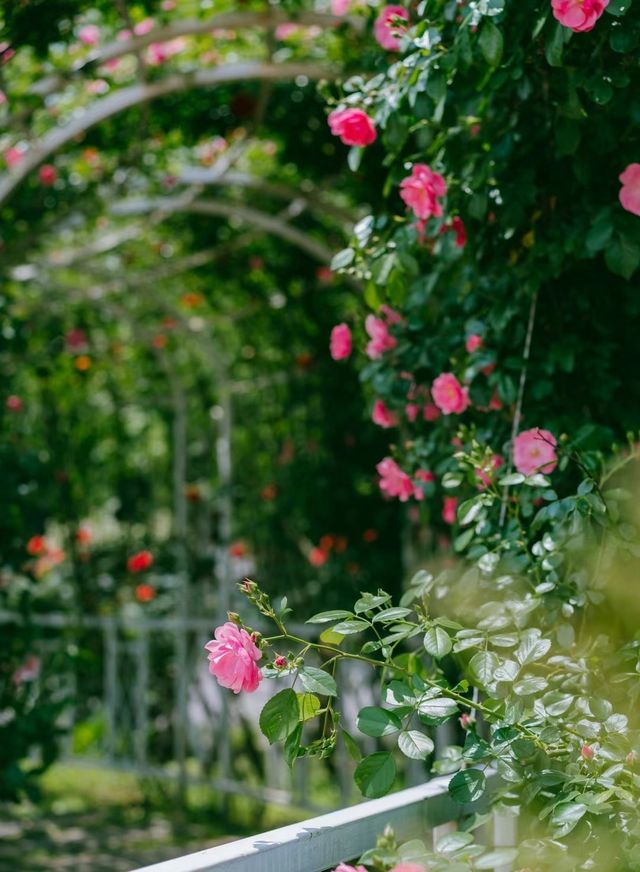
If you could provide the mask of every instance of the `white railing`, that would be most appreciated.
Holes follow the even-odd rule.
[[[377,838],[389,825],[400,842],[419,838],[427,844],[429,837],[435,842],[448,832],[457,828],[457,822],[463,813],[468,813],[471,807],[465,809],[451,799],[447,789],[450,776],[434,779],[422,785],[397,792],[385,797],[319,816],[302,822],[149,866],[136,872],[248,872],[324,872],[343,862],[352,860],[375,845]],[[482,841],[486,845],[501,847],[515,845],[515,818],[494,814],[485,826]],[[502,866],[496,872],[508,872],[508,867]],[[475,804],[472,810],[481,810],[482,806]]]

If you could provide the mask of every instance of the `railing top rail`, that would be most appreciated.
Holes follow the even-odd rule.
[[[323,872],[343,861],[351,860],[374,845],[377,837],[387,825],[392,826],[399,840],[424,838],[429,830],[460,817],[464,809],[450,798],[447,788],[450,776],[434,779],[420,786],[400,791],[379,799],[362,803],[298,823],[171,860],[144,867],[144,872],[235,872]]]

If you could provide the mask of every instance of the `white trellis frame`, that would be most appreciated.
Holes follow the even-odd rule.
[[[431,840],[435,844],[444,834],[457,828],[457,822],[463,814],[486,808],[486,800],[474,806],[461,807],[450,798],[448,791],[449,776],[434,779],[422,785],[295,824],[149,866],[135,872],[324,872],[342,862],[352,860],[375,845],[376,838],[390,825],[400,843],[418,838],[426,844]],[[492,847],[514,846],[516,835],[516,818],[494,813],[483,827],[482,842]],[[497,776],[493,775],[488,779],[489,791],[493,787]],[[497,872],[509,872],[510,866],[496,866]]]

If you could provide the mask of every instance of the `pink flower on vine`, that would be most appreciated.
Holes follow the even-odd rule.
[[[431,422],[437,420],[442,414],[439,408],[433,403],[427,403],[424,407],[423,412],[423,416],[425,421]]]
[[[395,324],[399,324],[403,322],[403,318],[402,315],[386,304],[381,304],[379,311],[390,325]],[[412,378],[412,376],[409,372],[409,377]]]
[[[398,422],[397,415],[390,410],[388,408],[382,400],[376,398],[372,413],[372,421],[377,425],[386,429],[397,426]]]
[[[518,472],[528,476],[537,473],[551,474],[557,465],[556,440],[550,431],[538,428],[534,428],[518,434],[514,441],[513,450],[513,457],[515,466]]]
[[[444,497],[443,501],[442,518],[445,523],[452,525],[456,522],[456,514],[458,502],[458,497]]]
[[[413,403],[406,404],[404,409],[406,418],[412,423],[417,419],[420,409],[419,405]]]
[[[437,198],[446,196],[447,188],[444,178],[425,164],[414,164],[411,175],[402,180],[400,184],[400,196],[407,206],[411,208],[418,219],[427,219],[433,216],[438,217],[443,214],[442,206]]]
[[[87,46],[93,47],[98,44],[100,36],[100,32],[98,27],[94,25],[87,25],[82,27],[78,31],[78,38],[80,42]]]
[[[468,407],[470,402],[468,394],[468,388],[462,386],[454,374],[450,373],[443,373],[434,380],[431,389],[431,394],[436,405],[444,415],[463,413]]]
[[[351,0],[331,0],[331,13],[336,16],[341,16],[345,15],[348,11],[350,6]]]
[[[635,215],[640,216],[640,163],[633,163],[628,165],[624,171],[619,177],[622,187],[619,194],[620,202],[624,209]]]
[[[465,343],[465,347],[468,353],[470,354],[483,347],[483,338],[478,334],[470,334],[467,338]]]
[[[492,482],[494,478],[494,473],[503,466],[504,462],[502,455],[496,454],[491,459],[491,464],[486,468],[476,470],[476,476],[478,480],[477,484],[478,490],[486,490]]]
[[[340,863],[332,872],[368,872],[365,866],[359,865],[355,867],[344,863]]]
[[[392,458],[386,457],[376,465],[376,469],[380,476],[379,487],[383,494],[390,498],[398,498],[401,502],[405,502],[414,495],[414,485],[411,479],[398,465]]]
[[[328,117],[328,121],[332,134],[339,137],[345,145],[364,147],[375,141],[377,137],[375,126],[372,120],[363,110],[355,108],[348,108],[341,110],[334,110]]]
[[[22,148],[16,147],[11,147],[4,152],[4,157],[6,164],[9,169],[12,169],[17,166],[23,159],[25,152]]]
[[[371,340],[367,345],[366,352],[370,359],[378,359],[387,351],[393,350],[397,345],[397,340],[389,332],[387,324],[381,319],[377,318],[373,315],[368,315],[365,321],[365,328]]]
[[[374,37],[380,46],[390,51],[399,51],[401,47],[402,35],[405,26],[397,20],[409,21],[409,13],[404,7],[397,5],[387,5],[382,8],[374,23]]]
[[[345,323],[341,323],[332,328],[330,340],[330,353],[332,358],[337,361],[347,359],[350,355],[352,351],[352,337],[350,327]]]
[[[250,634],[244,629],[231,622],[227,622],[215,630],[214,638],[205,645],[208,655],[210,673],[215,676],[221,686],[233,690],[236,694],[243,690],[251,693],[256,690],[263,676],[256,662],[261,658],[261,653]]]
[[[609,0],[552,0],[553,15],[562,25],[576,32],[586,32],[592,30],[598,20],[608,5]]]

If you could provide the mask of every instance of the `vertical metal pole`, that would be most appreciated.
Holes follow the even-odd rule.
[[[149,678],[149,639],[147,626],[143,623],[138,630],[140,634],[136,643],[137,654],[136,697],[135,726],[134,741],[136,762],[142,769],[147,765],[148,724]]]
[[[188,621],[189,601],[187,544],[187,504],[185,491],[187,476],[187,407],[186,396],[176,375],[168,368],[168,373],[172,391],[173,411],[173,481],[174,535],[176,551],[176,566],[178,582],[177,595],[177,614],[178,618],[174,632],[175,648],[175,663],[174,688],[175,706],[173,715],[174,737],[174,754],[178,767],[178,801],[183,809],[186,801],[187,775],[187,731],[189,672],[188,651]]]
[[[118,644],[117,626],[113,618],[107,618],[103,626],[104,670],[104,686],[106,734],[106,751],[109,762],[114,763],[116,752],[116,739],[118,696],[117,676]]]
[[[219,623],[225,622],[232,603],[231,586],[233,582],[229,550],[232,535],[233,513],[233,502],[232,487],[233,477],[232,454],[232,398],[229,385],[221,378],[220,393],[221,412],[217,422],[216,454],[219,492],[218,508],[219,512],[219,545],[216,571],[218,586],[217,598]],[[220,775],[224,780],[231,777],[231,764],[230,715],[227,693],[223,692],[221,696],[221,712],[218,737]]]

